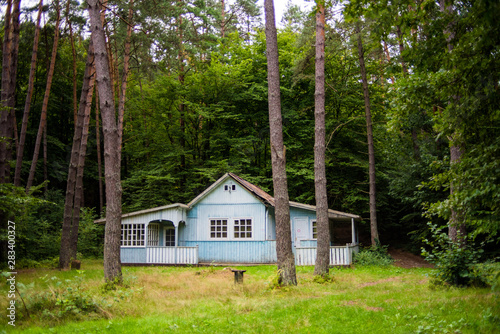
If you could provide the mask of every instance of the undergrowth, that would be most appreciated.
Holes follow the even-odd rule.
[[[389,266],[394,262],[393,258],[389,255],[387,250],[388,246],[382,246],[378,241],[376,247],[363,248],[359,252],[354,254],[353,258],[353,262],[357,265],[364,265],[385,266]]]

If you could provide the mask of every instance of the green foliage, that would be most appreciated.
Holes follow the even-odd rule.
[[[378,243],[376,247],[363,248],[357,253],[353,254],[353,261],[356,265],[367,266],[387,266],[391,265],[394,261],[390,255],[389,255],[387,250],[387,246],[383,246]]]
[[[312,281],[315,283],[320,284],[327,284],[334,283],[335,281],[333,274],[327,274],[323,275],[316,275],[314,276]]]
[[[444,231],[446,227],[439,227],[433,223],[428,223],[431,233],[431,238],[423,240],[427,247],[422,249],[422,255],[431,263],[435,264],[436,268],[434,274],[437,284],[442,283],[449,284],[455,286],[468,286],[473,285],[480,286],[486,284],[488,279],[475,267],[480,261],[483,250],[475,245],[472,239],[459,234],[458,242],[453,242]],[[482,242],[480,247],[484,247],[484,242]]]
[[[50,322],[59,321],[66,319],[81,319],[89,317],[102,317],[103,315],[100,305],[92,294],[85,290],[82,286],[84,279],[84,271],[77,271],[78,274],[71,280],[62,280],[55,276],[49,277],[48,274],[41,278],[42,282],[48,286],[48,291],[40,292],[33,291],[34,283],[26,284],[18,283],[20,292],[26,304],[30,317]]]
[[[267,284],[269,285],[267,285],[270,290],[274,290],[277,289],[282,288],[282,271],[283,270],[279,269],[270,276],[268,277]]]
[[[95,209],[87,208],[82,208],[80,214],[78,249],[78,253],[84,258],[102,258],[103,254],[104,236],[104,224],[95,224],[94,221],[97,217]]]

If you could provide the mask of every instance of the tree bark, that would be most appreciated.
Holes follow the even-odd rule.
[[[19,35],[19,8],[20,4],[19,0],[13,1],[7,1],[5,18],[3,48],[2,71],[0,111],[0,139],[0,183],[6,183],[10,182],[10,161],[12,154],[12,147],[14,120],[14,108],[15,102],[14,97],[15,91],[17,64],[17,55]]]
[[[104,206],[103,195],[102,171],[101,145],[100,134],[100,130],[99,103],[99,99],[98,94],[94,94],[96,95],[95,110],[96,116],[95,114],[96,130],[96,142],[97,154],[98,174],[99,196],[99,215],[101,215]]]
[[[54,39],[51,57],[47,79],[46,87],[43,101],[40,121],[34,149],[33,158],[27,183],[26,188],[26,193],[29,193],[30,189],[33,184],[39,153],[43,132],[45,125],[46,121],[48,104],[55,65],[59,36],[60,10],[58,1],[56,1],[56,14],[57,16],[55,28]]]
[[[72,255],[72,233],[73,217],[79,214],[79,207],[77,212],[75,209],[76,204],[75,195],[78,169],[82,147],[84,129],[86,122],[88,127],[88,119],[85,123],[85,119],[90,108],[87,108],[87,101],[92,94],[93,86],[93,76],[95,78],[93,67],[94,58],[93,51],[93,44],[91,39],[90,43],[85,71],[83,81],[79,109],[77,115],[77,121],[75,124],[73,143],[68,174],[63,221],[59,262],[59,268],[64,269],[69,268],[71,257],[75,257],[76,253]]]
[[[294,255],[292,251],[290,223],[289,200],[287,183],[285,151],[283,140],[281,108],[280,93],[279,62],[278,56],[277,33],[275,24],[274,5],[273,0],[265,0],[264,5],[265,9],[266,27],[266,44],[268,71],[268,97],[271,150],[273,181],[275,205],[276,233],[276,245],[278,270],[280,275],[281,284],[286,285],[297,285]]]
[[[68,0],[66,7],[66,15],[65,13],[67,23],[69,28],[70,40],[72,52],[72,58],[73,90],[73,104],[74,122],[76,128],[78,108],[77,103],[77,75],[76,54],[74,36],[70,16],[69,17],[70,11],[70,5],[72,0]]]
[[[326,149],[325,144],[325,67],[325,8],[322,0],[317,0],[316,27],[316,46],[315,89],[315,139],[314,154],[315,186],[316,208],[317,240],[317,253],[314,271],[314,275],[320,275],[324,276],[329,274],[330,256],[330,236],[328,214],[327,185],[325,162],[325,153]]]
[[[126,97],[127,83],[129,72],[130,49],[131,45],[132,25],[134,0],[130,0],[128,16],[127,35],[125,45],[124,56],[123,71],[120,94],[118,109],[118,116],[119,114],[118,122],[119,128],[120,142],[122,142],[123,130],[124,117]]]
[[[451,210],[451,216],[448,225],[448,233],[449,239],[455,243],[459,242],[465,245],[466,227],[465,223],[461,214],[459,211],[452,207]],[[461,162],[461,157],[463,153],[463,150],[460,144],[459,138],[459,134],[456,132],[450,136],[450,166]],[[452,23],[449,23],[445,29],[444,32],[447,42],[448,53],[452,52],[454,47],[452,43],[452,40],[454,36],[452,29]],[[454,12],[451,4],[445,0],[440,0],[440,10],[446,15],[450,15]],[[452,182],[450,185],[450,197],[456,190],[456,186]],[[451,97],[449,103],[458,102],[458,97]]]
[[[20,135],[19,136],[19,141],[16,160],[16,164],[14,178],[14,183],[17,187],[21,185],[21,178],[22,166],[25,142],[32,97],[33,93],[34,83],[36,71],[36,66],[37,60],[39,39],[40,33],[40,25],[41,17],[43,9],[43,0],[40,0],[36,24],[30,70],[27,93],[25,103],[23,116]]]
[[[86,99],[84,102],[84,114],[83,125],[80,148],[78,154],[78,160],[75,187],[75,193],[72,223],[71,225],[70,250],[70,257],[76,259],[77,255],[78,236],[80,216],[80,209],[83,204],[83,197],[84,193],[83,182],[84,170],[90,119],[91,107],[93,95],[95,79],[95,69],[92,67],[91,79],[88,90]]]
[[[113,102],[113,89],[111,81],[108,54],[107,55],[105,35],[100,17],[100,8],[98,0],[87,0],[90,23],[95,54],[95,59],[96,79],[99,96],[103,127],[104,139],[105,178],[106,188],[106,219],[104,253],[104,272],[105,280],[109,282],[117,281],[121,282],[122,278],[120,256],[121,218],[121,200],[122,192],[120,176],[121,156],[121,144],[119,141],[120,137]]]
[[[362,82],[365,105],[365,112],[367,131],[368,152],[369,158],[369,197],[370,217],[371,243],[372,247],[376,247],[379,240],[377,221],[376,202],[376,189],[375,166],[375,160],[373,136],[371,111],[366,70],[364,59],[364,53],[361,35],[360,22],[357,22],[356,27],[358,52],[360,68],[362,78]]]

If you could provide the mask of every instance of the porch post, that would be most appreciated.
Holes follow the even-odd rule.
[[[178,262],[178,228],[179,223],[175,224],[174,225],[174,231],[175,229],[174,236],[174,243],[175,249],[174,247],[175,255],[175,264],[179,263]]]
[[[351,226],[352,232],[352,243],[353,245],[356,244],[356,235],[355,222],[354,218],[351,218],[351,222],[352,228]]]

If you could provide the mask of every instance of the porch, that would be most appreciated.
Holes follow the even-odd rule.
[[[330,266],[347,266],[352,264],[353,254],[359,252],[359,244],[346,244],[346,246],[330,246]],[[316,247],[295,247],[295,262],[297,266],[308,265],[314,265],[316,260],[317,251]]]
[[[199,251],[198,247],[187,247],[165,246],[147,246],[145,247],[122,247],[120,254],[122,264],[169,264],[173,265],[180,264],[198,264],[199,258]]]

